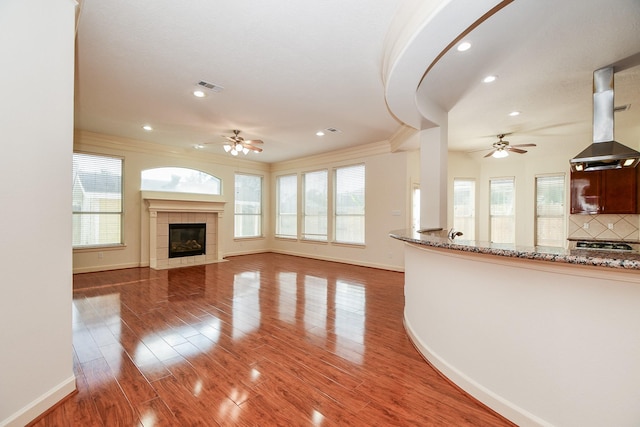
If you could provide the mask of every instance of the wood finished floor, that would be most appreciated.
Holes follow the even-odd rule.
[[[31,425],[38,426],[368,426],[512,426],[449,383],[424,361],[409,341],[403,326],[403,273],[399,273],[276,254],[258,254],[230,258],[228,262],[160,271],[143,268],[74,275],[73,321],[74,367],[79,391]]]

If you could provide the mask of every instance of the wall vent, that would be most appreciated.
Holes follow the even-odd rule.
[[[197,85],[211,90],[215,92],[220,92],[225,89],[222,86],[211,83],[204,81],[200,81]]]

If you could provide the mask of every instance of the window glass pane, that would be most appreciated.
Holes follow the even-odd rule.
[[[235,237],[256,237],[261,236],[262,210],[262,177],[258,176],[237,174],[235,176],[235,221],[234,232]]]
[[[491,242],[496,243],[515,243],[515,199],[514,178],[504,178],[502,179],[494,179],[490,180],[490,222]]]
[[[289,175],[287,176],[281,176],[277,177],[276,190],[277,204],[276,223],[276,236],[297,238],[297,175]]]
[[[318,240],[327,241],[327,206],[328,202],[327,187],[328,172],[324,170],[304,174],[304,209],[303,232],[303,238],[313,240]]]
[[[420,229],[420,188],[417,186],[413,188],[412,199],[412,227],[415,231]]]
[[[207,173],[192,169],[173,167],[164,167],[145,170],[141,172],[141,190],[192,193],[217,195],[221,194],[221,183],[220,179]]]
[[[475,181],[468,179],[459,179],[454,179],[453,204],[454,213],[453,224],[454,229],[463,233],[463,239],[475,240]]]
[[[365,238],[365,165],[356,165],[347,167],[337,168],[335,172],[335,242],[364,244]]]
[[[74,153],[73,158],[72,204],[73,216],[73,247],[122,244],[121,226],[122,218],[122,159],[102,156]]]
[[[565,179],[564,175],[536,177],[536,245],[547,246],[564,247],[565,243],[565,224],[564,220],[565,210]]]

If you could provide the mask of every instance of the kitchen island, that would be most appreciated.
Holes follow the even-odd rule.
[[[448,238],[446,232],[419,233],[395,231],[389,235],[405,242],[405,328],[415,346],[427,360],[461,388],[518,425],[611,425],[622,426],[640,423],[640,305],[640,254],[554,248],[526,248],[510,245],[499,245]]]

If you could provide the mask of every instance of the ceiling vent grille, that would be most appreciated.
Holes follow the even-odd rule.
[[[341,130],[334,128],[331,127],[324,129],[329,132],[336,133],[341,133]]]
[[[220,92],[225,89],[222,86],[211,83],[204,81],[199,81],[197,85],[211,90],[215,92]]]

